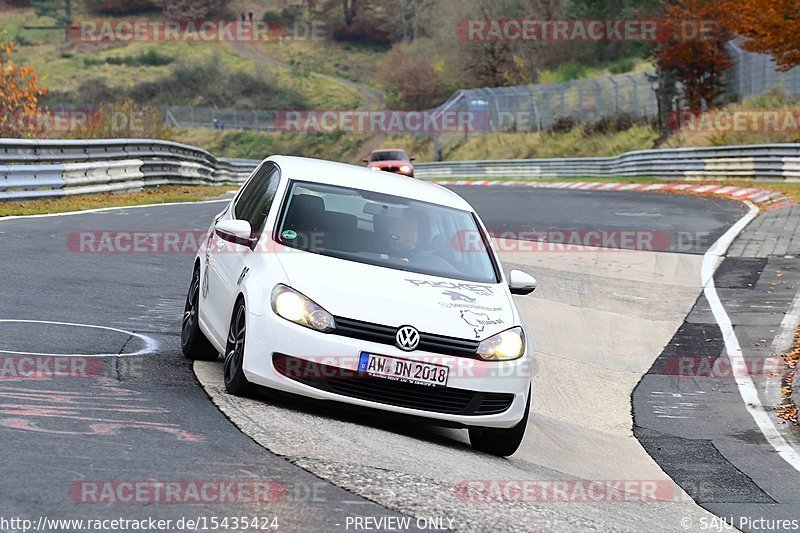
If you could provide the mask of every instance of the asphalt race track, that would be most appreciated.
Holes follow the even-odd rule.
[[[655,193],[598,192],[574,190],[552,190],[532,192],[523,187],[499,187],[461,186],[452,188],[473,205],[489,229],[498,232],[532,229],[545,234],[560,231],[584,232],[600,230],[610,233],[628,230],[642,232],[649,230],[657,232],[652,249],[662,251],[701,254],[729,227],[730,223],[744,212],[740,203],[712,201],[706,197],[685,195],[680,198],[670,195]],[[607,248],[628,248],[624,242],[612,243]]]
[[[62,216],[0,220],[3,250],[0,272],[0,353],[5,359],[0,387],[0,432],[6,456],[0,491],[4,496],[0,515],[30,518],[212,519],[238,515],[278,519],[281,529],[290,531],[397,529],[405,516],[411,529],[508,530],[709,530],[718,517],[691,500],[693,471],[685,468],[677,480],[672,453],[658,456],[641,430],[635,430],[630,397],[682,325],[702,294],[701,265],[705,251],[749,210],[737,201],[678,195],[491,187],[454,187],[477,209],[487,226],[508,244],[500,249],[505,268],[523,267],[538,278],[541,288],[517,302],[535,336],[537,355],[529,429],[521,451],[505,461],[471,451],[465,431],[422,426],[289,398],[234,398],[221,391],[221,362],[189,364],[180,353],[180,321],[194,253],[91,253],[74,246],[82,231],[203,232],[223,202],[144,207]],[[482,480],[500,480],[579,483],[583,480],[654,481],[669,495],[660,502],[554,501],[483,502],[460,489]],[[98,488],[130,483],[179,482],[184,489],[195,481],[246,483],[265,494],[268,503],[253,503],[246,494],[216,502],[161,499],[150,494],[124,502],[120,490],[98,504]],[[580,249],[534,249],[518,243],[567,233],[583,235],[599,229],[612,237]],[[53,379],[12,374],[26,354],[68,354],[47,363],[65,370]],[[753,425],[735,393],[714,401],[731,403],[729,424]],[[651,248],[638,251],[616,237],[626,232],[647,234]],[[796,476],[789,464],[772,464],[772,475]],[[698,409],[688,423],[694,428],[710,412]],[[756,478],[743,494],[761,495]],[[727,517],[731,506],[705,506]]]

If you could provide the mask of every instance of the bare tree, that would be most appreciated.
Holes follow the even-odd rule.
[[[491,86],[503,86],[530,83],[536,78],[536,74],[541,65],[540,54],[550,44],[531,40],[512,41],[496,40],[480,40],[466,41],[462,35],[459,43],[463,82],[470,85]],[[473,0],[471,9],[461,17],[466,18],[476,18],[490,20],[523,18],[540,19],[555,19],[562,15],[564,10],[565,0]]]
[[[360,0],[341,0],[342,8],[346,27],[352,26],[358,16]]]
[[[408,42],[413,41],[427,34],[431,8],[433,4],[433,0],[396,0],[394,23],[394,32],[393,37],[395,41],[401,41]]]
[[[160,0],[164,14],[173,19],[203,19],[210,16],[221,15],[227,10],[230,0]]]
[[[386,43],[390,42],[391,30],[391,21],[389,15],[393,11],[396,0],[317,0],[307,2],[311,14],[327,20],[333,30],[334,37],[338,39]]]

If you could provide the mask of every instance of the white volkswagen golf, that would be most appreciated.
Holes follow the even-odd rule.
[[[274,156],[261,163],[228,206],[214,219],[204,246],[197,255],[183,319],[182,348],[188,359],[212,360],[224,353],[224,381],[228,393],[243,394],[254,384],[289,393],[425,418],[445,426],[467,427],[474,448],[503,457],[513,454],[521,444],[528,417],[533,346],[510,294],[528,294],[535,289],[535,278],[514,270],[506,280],[480,219],[468,203],[450,190],[407,177],[376,173],[360,167],[305,158]]]

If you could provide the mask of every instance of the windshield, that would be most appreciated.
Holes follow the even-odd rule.
[[[405,161],[409,159],[408,155],[402,151],[382,151],[378,152],[373,152],[370,157],[370,161],[374,162],[377,161],[393,161],[398,160]]]
[[[357,262],[436,276],[477,282],[494,283],[498,281],[493,261],[485,246],[460,246],[467,235],[482,239],[480,230],[472,213],[406,198],[342,187],[304,182],[292,182],[281,222],[276,233],[279,242],[289,247]]]

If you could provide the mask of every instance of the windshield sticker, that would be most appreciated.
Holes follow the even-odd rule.
[[[284,230],[281,235],[284,239],[291,240],[295,239],[297,237],[297,233],[293,230]]]
[[[474,329],[475,333],[475,338],[479,338],[481,332],[483,332],[486,326],[503,324],[503,319],[492,319],[485,313],[478,313],[468,310],[462,310],[460,313],[462,319]]]
[[[433,281],[413,279],[407,279],[405,280],[416,286],[427,286],[435,288],[459,290],[467,291],[479,295],[488,296],[493,295],[493,291],[491,287],[475,284],[440,281]]]

